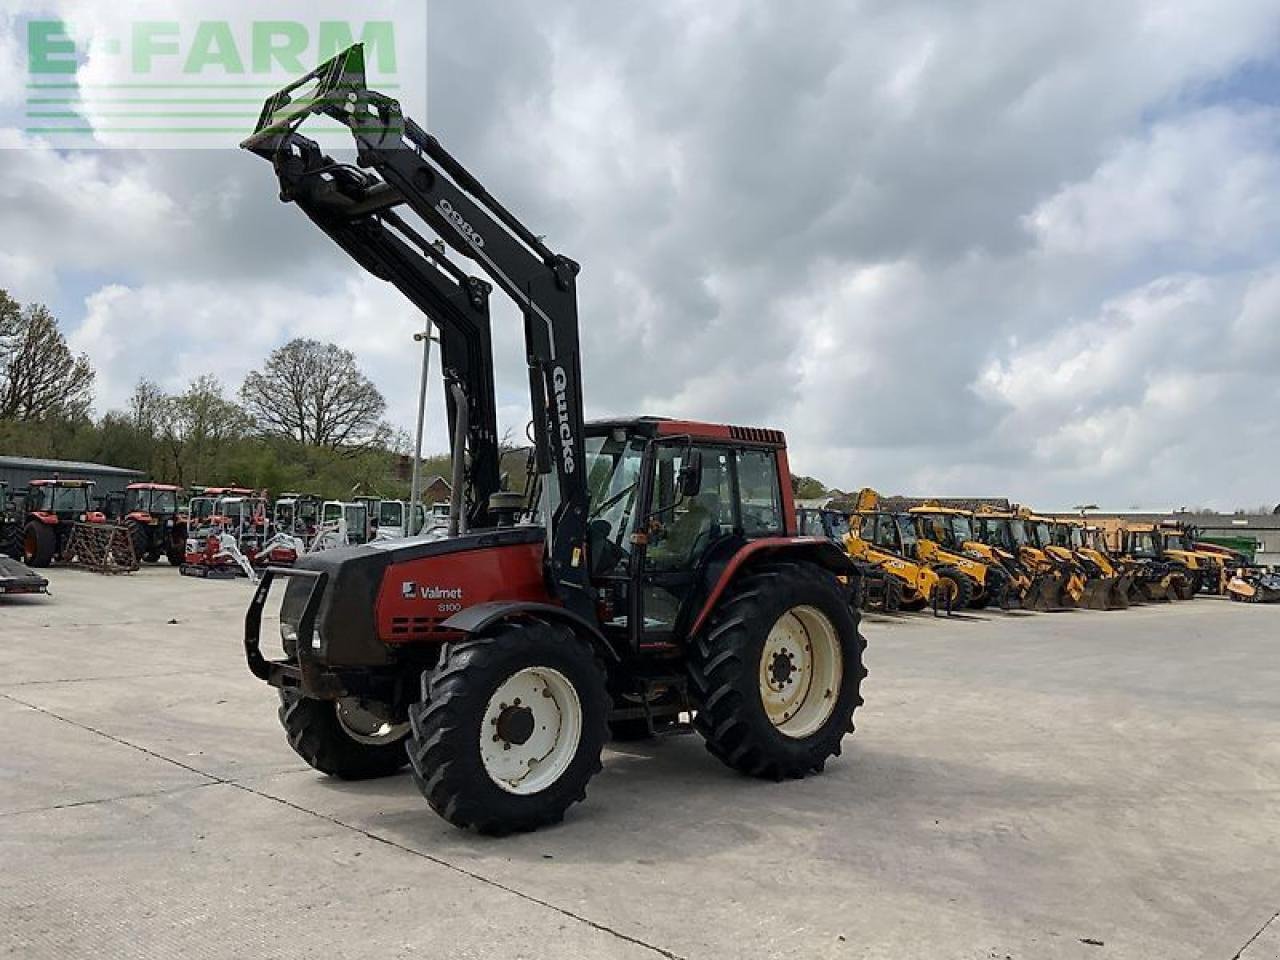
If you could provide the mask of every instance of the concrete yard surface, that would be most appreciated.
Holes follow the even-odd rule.
[[[0,954],[13,957],[386,958],[867,958],[1253,960],[1280,957],[1280,608],[1207,599],[1114,612],[976,613],[953,619],[866,617],[869,675],[857,731],[821,777],[779,784],[750,781],[718,765],[694,735],[610,748],[587,797],[558,828],[499,840],[459,832],[434,816],[407,775],[352,785],[315,774],[289,748],[275,718],[276,695],[245,669],[240,629],[249,584],[187,580],[164,565],[121,578],[52,569],[52,597],[0,599]]]

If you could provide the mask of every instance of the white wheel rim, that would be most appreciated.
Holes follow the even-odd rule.
[[[518,795],[535,794],[553,785],[566,771],[576,755],[582,732],[582,709],[576,689],[562,673],[549,667],[529,667],[514,673],[494,692],[486,707],[480,730],[480,754],[485,771],[494,783],[503,790]]]
[[[771,724],[780,732],[791,738],[805,738],[821,728],[832,715],[838,698],[843,672],[843,656],[836,629],[827,616],[813,606],[797,606],[784,613],[773,625],[763,647],[759,669],[760,690],[766,713]]]
[[[383,745],[401,738],[408,732],[409,727],[408,723],[394,724],[384,716],[366,708],[358,698],[348,697],[335,701],[335,711],[339,725],[347,736],[359,743],[372,746]]]

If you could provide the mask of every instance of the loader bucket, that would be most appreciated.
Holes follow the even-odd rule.
[[[1063,577],[1060,571],[1052,570],[1034,575],[1031,584],[1022,603],[1023,608],[1039,612],[1046,612],[1062,608],[1061,600]]]
[[[1121,577],[1097,577],[1086,582],[1081,602],[1081,606],[1087,609],[1106,610],[1127,609],[1129,605],[1127,588],[1121,588]]]

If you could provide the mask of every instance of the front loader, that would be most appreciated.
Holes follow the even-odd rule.
[[[906,579],[886,569],[883,564],[864,557],[852,561],[859,572],[860,588],[853,599],[860,610],[890,613],[900,611],[904,593],[907,589]],[[797,533],[802,536],[824,537],[839,545],[843,550],[849,531],[849,519],[846,514],[832,509],[796,508]]]
[[[1111,553],[1129,564],[1133,574],[1132,595],[1143,601],[1162,602],[1190,599],[1195,595],[1188,566],[1164,556],[1162,542],[1153,524],[1105,520]]]
[[[1080,605],[1088,609],[1103,610],[1127,609],[1130,605],[1129,594],[1132,582],[1132,575],[1120,571],[1105,552],[1098,550],[1087,541],[1085,522],[1081,518],[1055,518],[1050,525],[1052,544],[1047,550],[1062,558],[1073,560],[1086,576]]]
[[[366,88],[361,45],[355,45],[269,99],[245,148],[272,163],[282,200],[295,205],[366,270],[396,287],[440,329],[455,477],[448,535],[344,547],[302,557],[293,569],[266,569],[245,618],[245,654],[251,673],[280,691],[280,719],[291,747],[314,769],[346,780],[385,776],[408,766],[429,807],[454,825],[499,835],[560,821],[599,769],[605,739],[696,729],[713,755],[736,771],[773,781],[818,773],[841,749],[861,697],[863,641],[850,597],[858,572],[845,553],[825,538],[798,536],[784,434],[775,430],[645,416],[584,422],[576,285],[579,266],[525,226],[392,99]],[[488,283],[468,275],[446,256],[445,246],[483,271],[522,314],[534,443],[529,511],[513,510],[500,486]],[[335,160],[298,129],[317,114],[346,127],[356,142],[356,165]],[[262,651],[261,619],[274,580],[287,580],[281,611],[282,658],[270,659]]]
[[[913,519],[919,540],[918,555],[937,570],[950,569],[969,579],[972,589],[967,606],[982,610],[994,602],[1001,608],[1008,609],[1021,599],[1013,574],[993,555],[972,546],[975,539],[969,514],[965,511],[930,503],[908,509]]]
[[[910,611],[923,610],[932,603],[936,608],[959,609],[963,590],[958,579],[944,578],[942,574],[916,556],[918,541],[911,517],[904,513],[892,513],[874,510],[874,504],[860,497],[857,510],[849,515],[847,522],[848,531],[843,539],[845,548],[850,556],[876,565],[898,580],[900,596],[899,608]]]
[[[1218,552],[1200,548],[1196,542],[1196,529],[1179,522],[1166,521],[1157,525],[1156,530],[1161,539],[1162,554],[1169,559],[1183,563],[1191,572],[1192,587],[1195,593],[1206,593],[1212,595],[1220,595],[1224,592],[1226,580],[1226,565]]]
[[[973,516],[974,533],[979,542],[994,550],[1014,558],[1013,567],[1023,575],[1021,606],[1026,609],[1041,612],[1060,610],[1073,606],[1067,587],[1067,575],[1063,567],[1034,545],[1023,518],[1015,513],[982,507]]]

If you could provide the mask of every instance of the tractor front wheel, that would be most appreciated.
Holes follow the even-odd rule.
[[[57,535],[53,528],[37,520],[32,520],[25,526],[23,541],[23,562],[28,566],[34,568],[44,568],[49,567],[57,551]]]
[[[863,641],[858,631],[858,616],[848,603],[834,575],[808,563],[778,563],[757,568],[737,578],[713,613],[708,628],[693,642],[689,657],[690,691],[696,710],[694,723],[712,754],[736,771],[767,779],[799,778],[822,770],[827,758],[840,755],[842,738],[853,729],[853,713],[862,702],[860,685],[865,673],[862,662]]]
[[[345,780],[363,780],[393,775],[409,761],[403,746],[408,733],[408,724],[395,722],[378,706],[352,697],[335,701],[308,698],[291,689],[281,689],[279,719],[287,734],[289,744],[311,767],[323,773]]]
[[[421,702],[410,706],[411,738],[408,746],[415,782],[434,811],[454,825],[496,835],[527,831],[561,821],[568,806],[584,799],[588,782],[601,768],[601,754],[609,733],[607,721],[610,705],[604,669],[590,646],[565,627],[539,622],[501,624],[490,633],[448,645],[436,668],[423,674]]]

